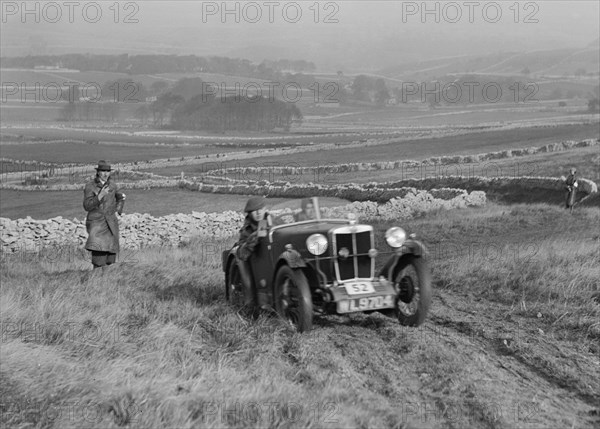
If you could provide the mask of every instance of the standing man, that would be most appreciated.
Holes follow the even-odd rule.
[[[97,268],[113,264],[116,260],[116,255],[119,250],[119,231],[118,220],[115,213],[121,214],[124,206],[125,194],[118,192],[116,185],[110,181],[111,167],[106,161],[100,160],[96,169],[96,177],[85,185],[83,207],[88,212],[86,220],[86,228],[89,235],[85,248],[92,252],[92,267]]]
[[[575,201],[576,197],[576,193],[578,186],[576,175],[576,169],[571,167],[570,173],[565,182],[566,184],[567,195],[566,202],[566,208],[572,211]]]

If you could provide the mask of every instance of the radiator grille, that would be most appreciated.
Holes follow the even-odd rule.
[[[374,261],[368,254],[369,250],[374,247],[372,227],[363,227],[351,232],[350,227],[341,228],[334,230],[332,238],[334,255],[338,257],[333,260],[335,267],[335,271],[339,281],[343,281],[350,280],[354,278],[372,278],[374,271]],[[340,256],[340,251],[345,252],[349,254],[345,258]]]

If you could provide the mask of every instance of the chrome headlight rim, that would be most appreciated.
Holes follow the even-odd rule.
[[[316,233],[310,235],[306,240],[306,247],[309,253],[313,255],[318,256],[323,255],[327,251],[328,245],[328,241],[326,236],[320,233]]]
[[[403,228],[397,227],[391,227],[386,231],[385,236],[386,241],[389,246],[393,248],[400,248],[406,242],[407,236],[406,232]]]

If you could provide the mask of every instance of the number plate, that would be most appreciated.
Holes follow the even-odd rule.
[[[393,295],[384,295],[382,296],[367,297],[344,300],[339,301],[337,307],[338,313],[345,313],[389,308],[394,308],[394,302]]]
[[[349,283],[345,283],[344,286],[348,295],[354,295],[372,293],[376,293],[372,283],[366,282],[351,282]]]

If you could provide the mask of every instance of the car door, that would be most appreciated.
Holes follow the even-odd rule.
[[[270,290],[271,283],[273,276],[273,268],[274,270],[273,258],[271,252],[271,247],[268,236],[264,237],[260,237],[253,256],[250,260],[254,282],[257,292],[258,305],[261,306],[267,304],[271,305]]]

